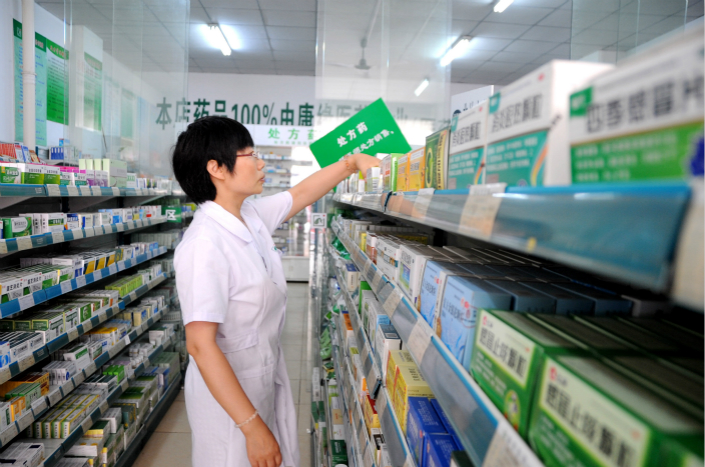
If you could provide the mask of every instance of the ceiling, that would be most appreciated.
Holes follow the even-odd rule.
[[[451,38],[469,34],[474,37],[469,51],[451,64],[451,82],[478,84],[507,84],[552,59],[582,58],[589,51],[600,49],[617,51],[627,50],[665,33],[683,24],[685,0],[517,0],[502,13],[494,13],[494,0],[450,0],[452,4]],[[150,34],[163,29],[164,41],[188,35],[188,69],[193,72],[314,76],[316,72],[317,0],[190,0],[190,16],[187,33],[180,25],[163,20],[169,8],[159,12],[151,7],[144,10],[156,27],[148,29]],[[225,57],[206,40],[203,30],[208,23],[217,23],[235,32],[242,47]],[[74,21],[86,15],[86,22],[78,24],[108,23],[112,20],[108,14],[98,15],[103,4],[112,10],[112,0],[72,0]],[[145,47],[152,39],[145,37],[142,47],[148,66],[167,66],[166,58],[151,51],[164,49]],[[685,19],[689,21],[703,16],[703,0],[688,0]],[[64,0],[37,0],[39,4],[57,16],[63,17]],[[105,24],[105,35],[106,47],[110,45],[110,24]],[[359,36],[364,36],[367,20],[359,23]],[[356,24],[352,17],[346,32],[349,36]],[[145,4],[162,3],[166,0],[143,0]],[[349,49],[356,54],[359,47],[357,40]],[[169,63],[179,64],[178,52]],[[635,12],[637,5],[640,9],[637,24]],[[639,36],[633,34],[639,24]],[[86,8],[77,8],[84,1]],[[429,9],[435,3],[429,0]]]

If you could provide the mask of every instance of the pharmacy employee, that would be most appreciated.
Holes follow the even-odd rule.
[[[191,361],[186,374],[185,395],[188,418],[192,433],[192,466],[197,467],[299,467],[296,413],[280,342],[285,316],[287,288],[279,252],[270,235],[280,224],[320,198],[353,172],[378,165],[378,159],[361,154],[350,156],[317,172],[286,192],[257,199],[249,198],[262,192],[265,175],[263,171],[265,164],[253,149],[254,144],[247,128],[227,117],[211,116],[194,121],[178,138],[173,155],[174,174],[184,191],[199,207],[175,254],[176,281],[186,332],[186,342]]]

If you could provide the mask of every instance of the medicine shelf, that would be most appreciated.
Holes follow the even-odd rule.
[[[659,292],[667,292],[670,286],[671,268],[681,225],[691,197],[691,187],[683,182],[645,183],[584,185],[558,187],[514,187],[493,191],[497,187],[487,186],[484,191],[455,190],[384,193],[335,194],[334,200],[354,206],[381,212],[391,217],[425,225],[536,256]]]
[[[62,385],[53,387],[47,395],[41,397],[32,403],[31,408],[17,420],[11,424],[0,433],[0,448],[5,447],[36,420],[42,417],[47,410],[54,406],[69,394],[80,384],[116,355],[159,320],[169,311],[167,306],[163,310],[159,310],[143,325],[134,329],[113,346],[107,352],[102,354],[84,369]],[[100,315],[85,321],[79,327],[90,323],[91,327],[81,330],[80,335],[93,328],[93,318],[100,318],[96,324],[103,322],[114,315],[118,306],[116,305],[111,307],[105,307],[99,311]],[[141,364],[135,371],[136,375],[144,370],[145,365]],[[53,352],[77,337],[64,341],[63,345],[49,351]],[[127,386],[127,378],[123,382],[123,391]],[[152,352],[153,358],[159,354]],[[35,365],[33,360],[29,366]],[[55,342],[63,336],[52,341]],[[108,311],[113,313],[108,315]]]
[[[127,377],[118,386],[111,391],[106,400],[87,417],[84,420],[78,428],[56,446],[51,454],[45,455],[45,460],[39,467],[53,467],[60,459],[83,435],[92,425],[100,419],[114,401],[118,399],[122,393],[126,390],[129,385],[129,381]],[[150,360],[155,358],[164,351],[164,350],[172,342],[168,341],[155,348],[148,358]],[[144,371],[145,367],[150,365],[140,364],[134,371],[134,378],[140,376]],[[34,439],[26,439],[25,442],[38,442]],[[121,350],[125,348],[124,344]],[[125,342],[124,338],[121,342]]]
[[[62,283],[7,302],[0,305],[0,318],[5,318],[14,315],[31,307],[90,284],[94,282],[150,260],[157,256],[164,254],[167,250],[166,246],[159,248],[138,256],[136,258],[119,261],[105,268],[83,275]]]
[[[381,372],[373,356],[368,336],[361,324],[358,309],[345,285],[339,278],[343,277],[341,269],[336,266],[336,272],[342,292],[348,308],[348,313],[358,345],[358,349],[368,387],[369,394],[376,396],[376,409],[391,461],[394,467],[415,467],[416,463],[410,453],[407,442],[396,415],[393,410],[388,410],[389,395],[385,387],[381,387],[382,383]],[[370,381],[377,381],[380,387],[370,388]]]
[[[55,244],[99,236],[131,231],[167,222],[165,215],[158,217],[81,229],[66,230],[62,231],[0,240],[0,254],[5,254],[42,247]]]
[[[500,465],[522,467],[535,467],[543,466],[534,453],[508,422],[487,396],[452,354],[410,303],[404,293],[385,277],[358,246],[334,223],[333,230],[349,252],[353,261],[385,310],[406,348],[412,356],[432,391],[451,422],[457,435],[475,466]]]

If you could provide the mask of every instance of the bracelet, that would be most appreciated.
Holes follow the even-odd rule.
[[[244,426],[254,420],[258,415],[258,410],[255,410],[254,414],[246,420],[243,422],[239,424],[236,423],[236,427],[239,428],[243,427]]]
[[[348,171],[355,172],[355,170],[351,169],[349,164],[350,158],[350,156],[349,155],[345,155],[343,158],[343,162],[345,163],[346,170]]]

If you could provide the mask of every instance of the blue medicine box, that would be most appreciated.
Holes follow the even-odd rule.
[[[435,410],[438,417],[445,428],[447,433],[451,435],[453,439],[459,448],[462,449],[462,444],[459,439],[456,432],[447,416],[436,399],[431,399],[431,404]]]
[[[425,397],[408,397],[408,417],[406,427],[406,434],[409,447],[418,466],[422,465],[424,449],[424,440],[429,433],[446,433],[445,427],[439,418],[429,399]]]
[[[450,275],[469,275],[470,273],[461,268],[459,264],[448,262],[428,261],[425,268],[422,280],[420,296],[419,297],[419,311],[429,325],[433,328],[433,323],[435,316],[438,293],[443,293],[444,287],[444,278]]]
[[[587,315],[592,314],[594,303],[593,301],[568,291],[544,282],[521,282],[522,285],[547,295],[555,301],[555,314],[562,315]]]
[[[487,282],[476,278],[457,276],[450,276],[446,282],[440,313],[435,323],[434,330],[451,352],[465,368],[469,368],[474,340],[474,335],[478,310],[484,308],[490,309],[511,310],[512,296]]]
[[[422,467],[449,467],[451,458],[452,452],[460,450],[450,434],[439,434],[431,433],[425,438],[424,447],[424,454]]]
[[[593,301],[594,303],[594,316],[627,315],[631,312],[632,302],[621,298],[620,296],[590,287],[585,286],[575,283],[560,283],[555,286]]]
[[[528,313],[555,313],[555,300],[548,296],[535,290],[528,288],[517,282],[509,280],[489,280],[487,282],[506,292],[513,297],[511,310]]]

